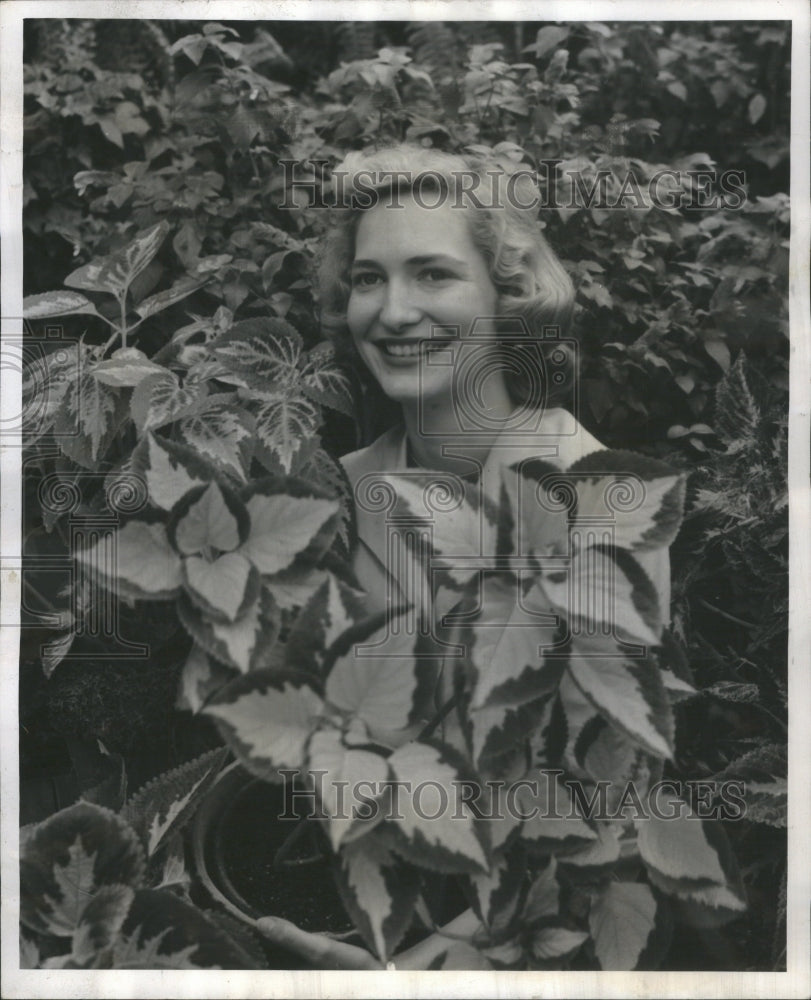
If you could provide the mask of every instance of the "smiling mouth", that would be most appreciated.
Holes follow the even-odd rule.
[[[451,342],[451,338],[433,338],[427,339],[404,341],[378,341],[374,344],[384,355],[395,358],[418,358],[421,354],[448,346]]]

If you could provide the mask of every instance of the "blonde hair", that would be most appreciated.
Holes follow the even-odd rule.
[[[486,262],[498,299],[499,316],[521,319],[535,338],[551,327],[566,333],[573,312],[574,290],[571,280],[541,232],[538,220],[538,188],[527,169],[513,175],[497,162],[483,157],[457,155],[405,143],[376,150],[350,153],[334,170],[341,183],[341,197],[333,211],[333,224],[322,245],[319,263],[319,284],[322,331],[342,348],[352,347],[345,316],[350,292],[349,270],[353,261],[356,231],[363,211],[380,201],[381,195],[417,191],[429,187],[454,200],[454,207],[466,208],[473,242]],[[521,401],[521,387],[513,385],[510,392]]]

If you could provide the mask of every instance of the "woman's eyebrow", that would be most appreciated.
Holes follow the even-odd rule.
[[[465,262],[447,254],[429,254],[425,255],[420,255],[409,258],[406,263],[412,266],[421,266],[432,263],[444,263],[452,265],[461,269],[467,269],[467,265]],[[352,269],[365,267],[374,267],[379,268],[381,265],[378,261],[370,259],[356,259],[351,266]]]

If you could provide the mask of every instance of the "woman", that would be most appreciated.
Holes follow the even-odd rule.
[[[367,401],[380,392],[399,409],[399,420],[367,446],[341,459],[355,491],[358,539],[353,566],[373,611],[410,602],[436,626],[460,595],[433,586],[426,565],[400,537],[403,522],[384,489],[389,477],[450,484],[449,493],[470,483],[497,504],[502,486],[522,463],[540,458],[561,470],[602,446],[559,401],[574,401],[574,353],[564,337],[572,312],[574,292],[570,279],[542,235],[537,217],[537,192],[528,173],[516,178],[494,163],[402,144],[370,154],[351,153],[337,171],[341,201],[336,222],[324,245],[320,284],[324,330],[355,357],[365,381]],[[267,917],[258,925],[269,937],[302,954],[317,966],[376,967],[369,953],[302,932],[285,921]],[[666,548],[637,554],[658,591],[661,608],[669,607],[669,568]],[[397,968],[426,968],[444,944],[434,936],[397,959]],[[461,936],[475,929],[476,919],[469,910],[446,930]],[[441,738],[454,744],[460,735],[449,718]],[[473,556],[492,557],[492,538]]]

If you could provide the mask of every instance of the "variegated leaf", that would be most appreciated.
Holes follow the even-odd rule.
[[[303,608],[318,589],[327,579],[328,575],[326,570],[320,570],[307,566],[294,566],[289,569],[265,580],[264,585],[272,594],[279,608],[285,611],[292,611],[298,608]]]
[[[291,472],[298,454],[304,444],[315,437],[320,424],[320,411],[316,404],[300,395],[293,393],[289,395],[280,395],[262,402],[255,413],[257,444],[265,448],[279,463],[285,473]]]
[[[30,321],[72,314],[91,314],[98,315],[96,307],[90,300],[80,293],[66,290],[58,290],[27,296],[23,300],[23,315],[25,319]]]
[[[108,586],[114,587],[116,583],[122,583],[128,588],[134,588],[140,596],[151,599],[166,598],[175,594],[182,582],[181,561],[169,544],[164,526],[156,523],[150,524],[134,520],[129,522],[109,537],[102,537],[97,543],[75,553],[75,557],[85,568],[85,572],[97,576]]]
[[[435,686],[439,667],[437,653],[425,636],[410,630],[405,619],[389,615],[383,625],[362,641],[341,641],[341,651],[331,664],[325,687],[325,696],[329,703],[342,711],[354,714],[366,723],[371,733],[387,742],[397,734],[422,719]]]
[[[142,840],[148,857],[153,856],[167,841],[168,837],[179,831],[188,821],[225,762],[227,751],[219,747],[161,775],[145,785],[126,804],[120,815],[136,830]]]
[[[596,954],[604,971],[626,971],[635,969],[655,926],[657,904],[649,886],[641,883],[610,882],[601,892],[592,906],[589,918],[589,924]]]
[[[259,670],[231,682],[216,695],[202,712],[214,718],[223,736],[237,757],[250,772],[268,780],[279,780],[278,768],[303,768],[306,762],[306,745],[323,709],[322,699],[301,677],[268,670]]]
[[[599,821],[594,828],[597,834],[597,840],[590,842],[578,850],[561,856],[559,860],[562,865],[568,865],[580,868],[603,868],[614,864],[620,858],[620,842],[621,826]]]
[[[179,432],[183,441],[198,452],[206,459],[240,482],[245,482],[253,450],[254,427],[247,413],[232,404],[230,394],[220,394],[207,397],[199,408],[179,421]]]
[[[60,449],[76,463],[86,468],[96,469],[100,461],[105,455],[126,413],[126,403],[122,395],[94,379],[87,371],[82,371],[69,383],[54,419],[54,429]]]
[[[91,368],[89,374],[98,381],[113,387],[134,387],[149,376],[162,375],[167,371],[163,367],[150,361],[144,353],[136,348],[128,347],[117,350],[108,359],[101,361]]]
[[[184,276],[167,289],[152,295],[140,301],[135,307],[138,314],[143,319],[158,313],[182,300],[192,293],[200,288],[209,280],[208,276],[195,277],[191,276]]]
[[[145,478],[150,502],[153,506],[168,511],[191,490],[206,485],[213,478],[211,470],[193,451],[148,432],[133,453],[133,469]]]
[[[278,318],[244,320],[235,324],[212,344],[213,353],[228,370],[247,377],[256,388],[273,392],[294,386],[299,376],[299,366],[302,350],[301,338],[290,324]]]
[[[564,475],[552,464],[542,459],[531,459],[502,470],[502,505],[506,502],[511,518],[511,543],[502,544],[508,553],[524,557],[562,558],[570,555],[569,530],[569,496]],[[552,484],[551,491],[544,484],[549,476]]]
[[[350,836],[358,826],[368,826],[367,808],[363,806],[361,796],[372,800],[378,797],[389,774],[387,763],[382,756],[364,749],[344,746],[340,730],[325,728],[314,733],[308,747],[308,768],[314,775],[313,779],[321,805],[328,818],[328,832],[333,849],[337,851],[342,842]]]
[[[398,852],[424,867],[450,872],[472,873],[489,871],[488,851],[483,826],[475,820],[473,811],[464,800],[460,764],[449,749],[431,744],[413,742],[400,747],[387,759],[395,781],[405,783],[394,789],[396,813],[392,813],[392,823]]]
[[[574,931],[560,927],[543,927],[534,934],[530,947],[533,955],[536,959],[543,961],[553,960],[568,955],[581,947],[588,938],[586,932]]]
[[[266,495],[258,492],[248,500],[246,504],[250,517],[250,533],[239,551],[256,566],[260,573],[271,575],[288,568],[298,554],[304,551],[330,518],[337,514],[339,509],[338,502],[334,500],[309,497],[297,497],[282,493]]]
[[[91,963],[113,944],[124,922],[135,895],[135,891],[130,885],[112,885],[101,886],[94,894],[84,909],[77,927],[73,935],[71,945],[71,959],[79,967]]]
[[[472,759],[479,766],[487,765],[490,770],[493,765],[493,759],[514,750],[517,744],[537,727],[543,715],[546,698],[542,697],[521,705],[511,706],[502,704],[466,711],[466,720]]]
[[[212,657],[244,673],[266,666],[272,649],[278,637],[280,621],[277,608],[271,594],[264,588],[254,603],[234,622],[215,621],[198,610],[184,593],[178,602],[177,611],[182,624],[199,645]]]
[[[189,413],[201,399],[205,397],[208,391],[205,384],[187,379],[185,384],[181,387],[176,375],[168,370],[164,370],[159,374],[154,374],[145,378],[135,387],[130,402],[130,410],[136,426],[141,433],[164,426]]]
[[[336,880],[347,911],[366,941],[383,963],[389,959],[410,924],[419,889],[419,881],[407,865],[389,851],[381,840],[373,832],[356,841],[343,845],[336,873]]]
[[[555,853],[562,849],[576,848],[584,843],[596,840],[598,835],[581,817],[582,813],[567,787],[560,781],[557,773],[553,771],[539,771],[514,784],[515,794],[508,806],[515,814],[523,819],[519,838],[527,844],[550,853]]]
[[[528,924],[558,916],[560,909],[560,888],[557,879],[557,864],[556,859],[553,855],[547,864],[534,879],[527,893],[522,912],[522,922]]]
[[[351,385],[347,376],[336,364],[334,348],[331,343],[322,343],[313,348],[308,354],[301,368],[301,385],[305,393],[311,396],[316,403],[327,406],[352,417],[354,413]]]
[[[291,668],[320,673],[326,651],[340,635],[363,618],[366,612],[366,601],[362,593],[350,587],[332,573],[321,571],[324,578],[300,613],[291,629],[286,645],[286,661]]]
[[[495,935],[503,934],[513,919],[521,899],[521,891],[526,873],[526,860],[520,851],[511,850],[494,856],[489,873],[477,873],[469,876],[473,894],[472,901],[474,910],[485,926]]]
[[[144,854],[135,832],[120,818],[110,811],[86,802],[80,802],[53,815],[37,826],[23,844],[20,865],[20,919],[26,926],[40,933],[71,937],[79,924],[86,906],[96,891],[104,885],[123,884],[138,888],[144,874]]]
[[[737,782],[740,787],[745,810],[744,815],[747,820],[776,827],[785,827],[787,823],[787,799],[788,793],[786,747],[774,744],[766,745],[755,749],[733,761],[713,779],[718,782]]]
[[[208,655],[200,645],[194,644],[182,670],[176,708],[189,710],[193,713],[199,712],[211,696],[233,677],[233,671]]]
[[[614,544],[622,548],[643,550],[670,546],[680,526],[685,493],[685,478],[661,462],[633,452],[604,450],[593,452],[578,461],[567,470],[577,491],[577,519],[587,521],[596,517],[609,518],[613,526]]]
[[[648,658],[629,658],[619,645],[609,647],[604,639],[587,639],[580,635],[572,642],[567,669],[570,676],[595,708],[614,725],[654,756],[670,759],[672,753],[674,726],[671,706],[655,664]]]
[[[205,487],[187,494],[182,504],[175,509],[169,531],[170,540],[179,552],[185,555],[214,551],[233,553],[244,540],[248,529],[248,520],[243,503],[229,491],[225,491],[214,481]]]
[[[165,220],[138,233],[133,241],[121,250],[107,257],[97,259],[71,273],[64,282],[68,287],[110,292],[119,298],[133,281],[149,264],[153,260],[170,229],[169,225]]]
[[[233,624],[258,598],[260,583],[258,574],[247,559],[238,553],[226,553],[211,561],[199,556],[189,556],[183,560],[184,581],[187,592],[194,602],[213,620]]]

